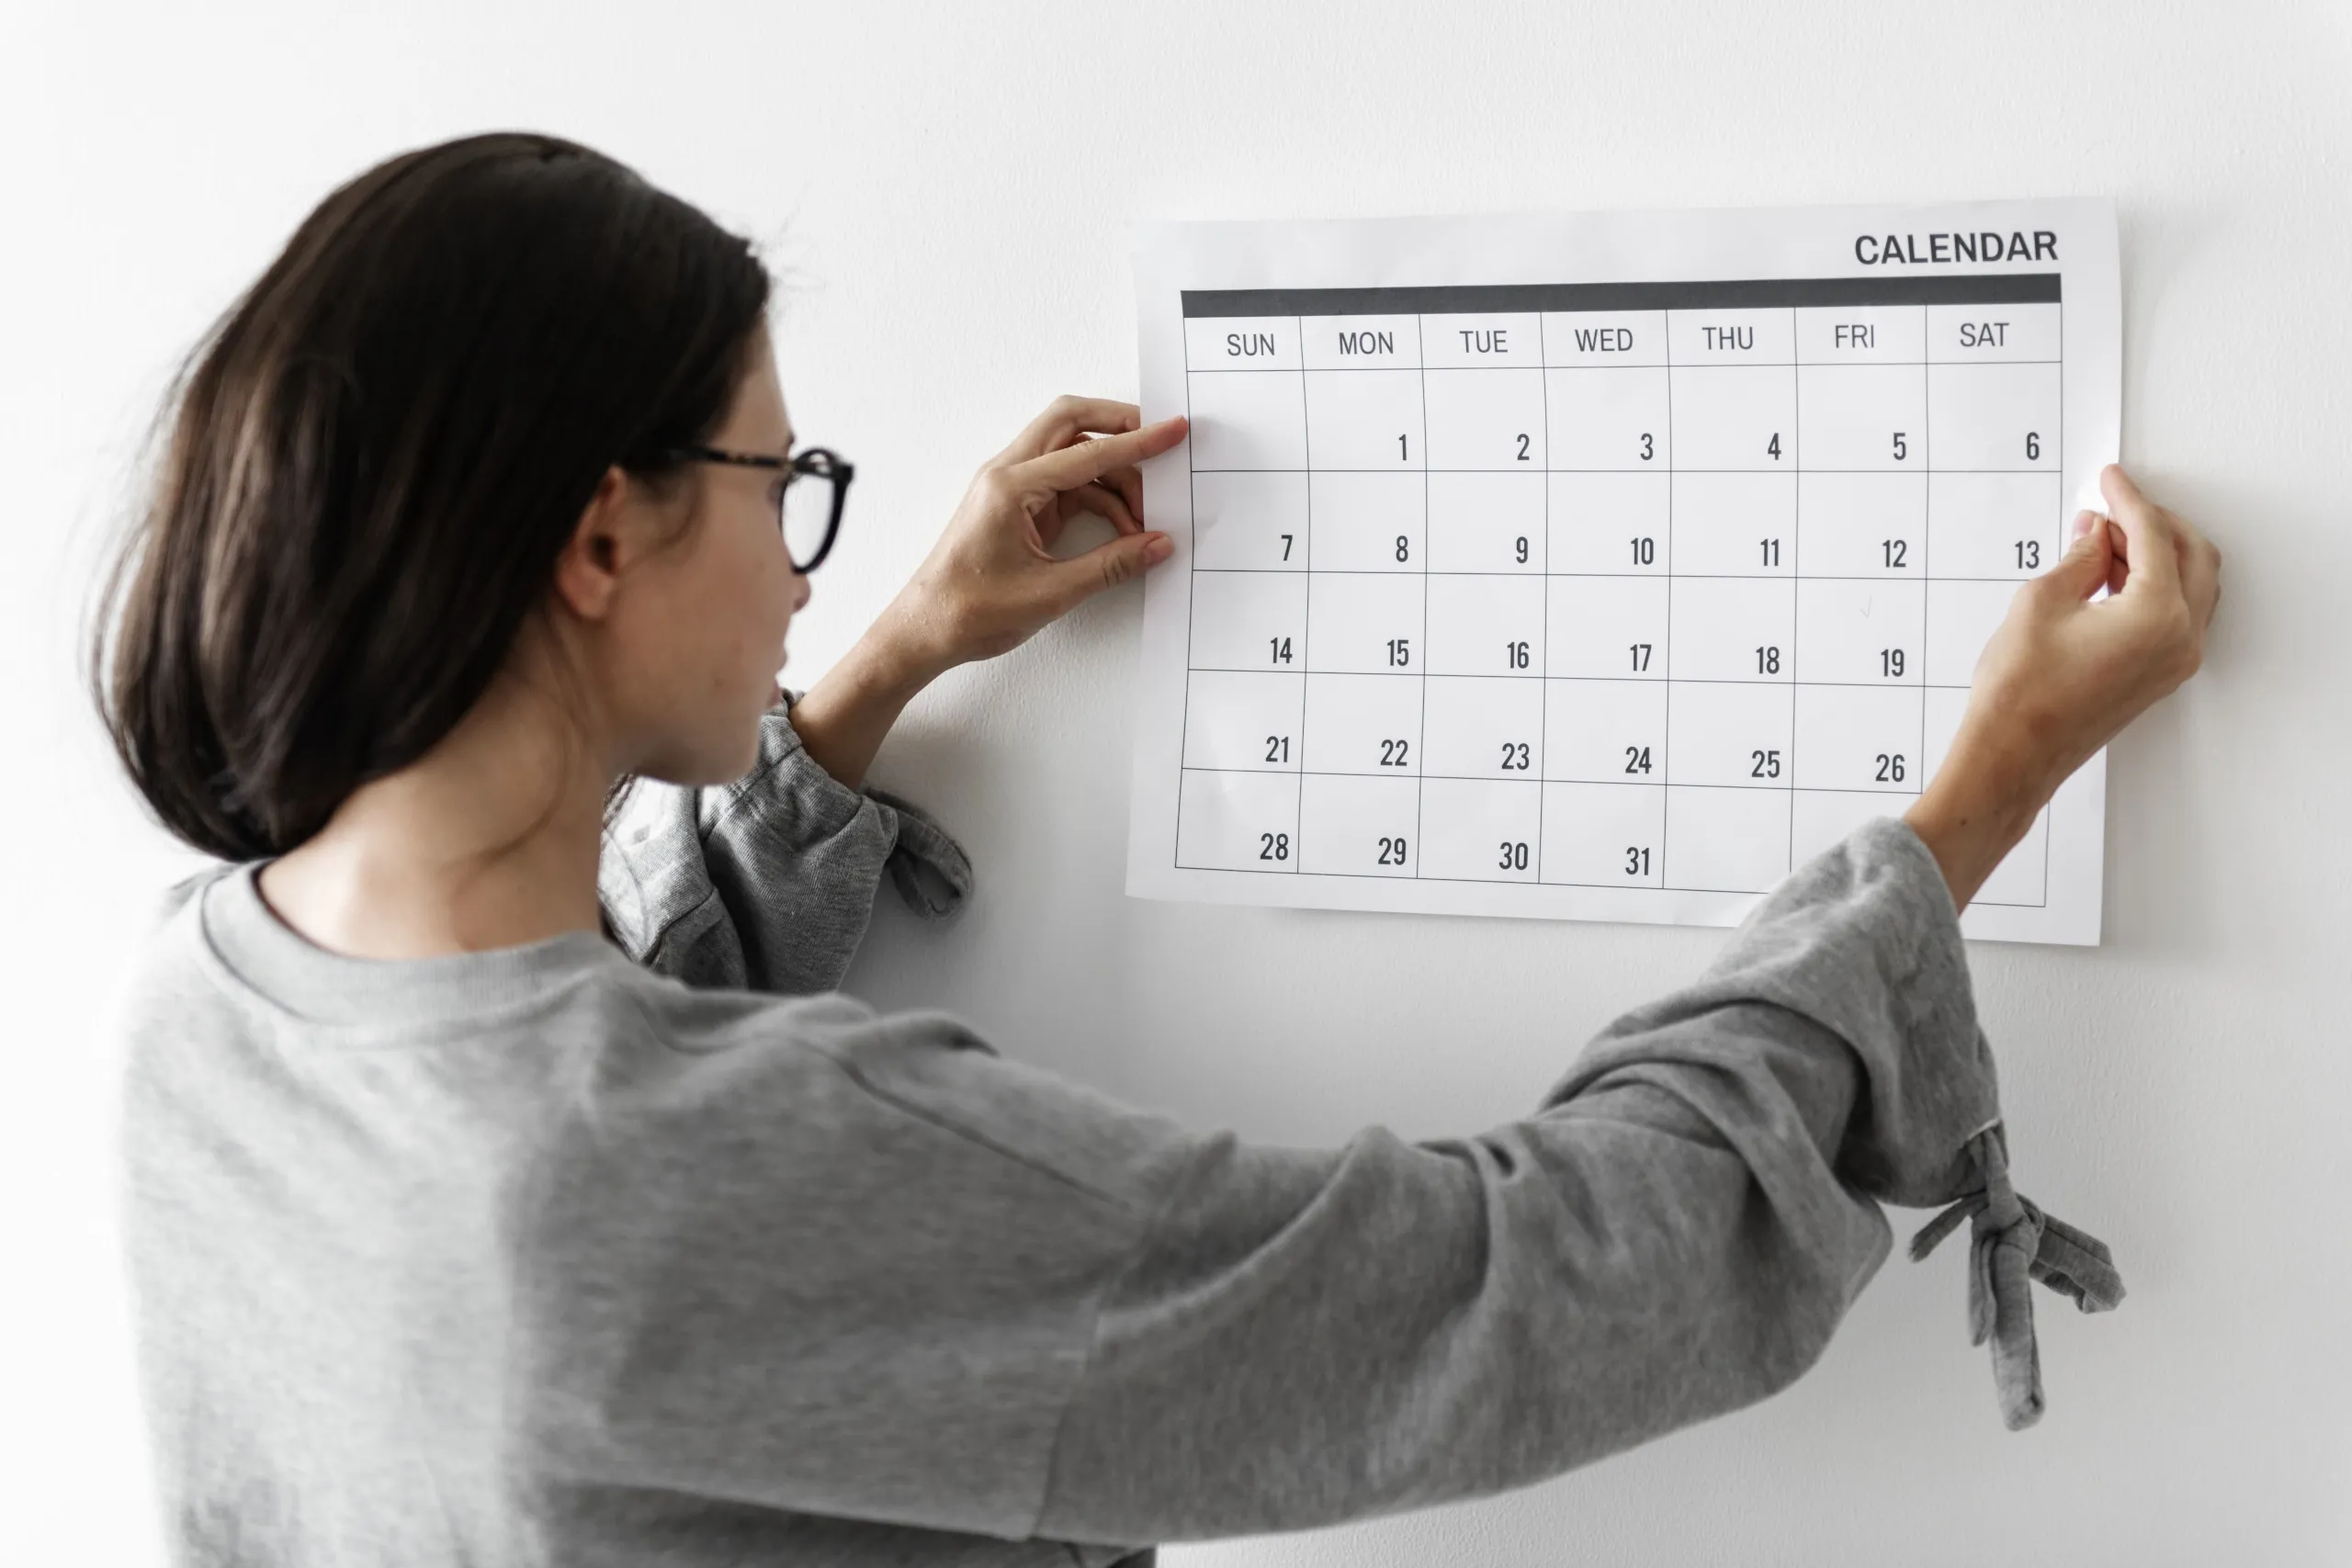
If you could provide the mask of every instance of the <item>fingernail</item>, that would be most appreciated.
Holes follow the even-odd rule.
[[[2069,536],[2070,540],[2079,540],[2090,532],[2093,525],[2098,519],[2098,513],[2087,509],[2077,513],[2072,520]]]
[[[1165,534],[1155,534],[1147,536],[1143,548],[1144,557],[1148,563],[1155,564],[1163,561],[1172,555],[1173,546],[1172,539]]]

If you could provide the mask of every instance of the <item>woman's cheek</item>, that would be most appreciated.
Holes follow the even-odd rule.
[[[808,600],[810,591],[807,580],[792,569],[788,556],[779,547],[775,557],[776,572],[771,578],[767,600],[774,629],[773,636],[780,654],[791,621]]]

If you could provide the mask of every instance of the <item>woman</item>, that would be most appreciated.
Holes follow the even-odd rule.
[[[132,1000],[127,1136],[143,1364],[173,1539],[199,1563],[1091,1562],[1146,1556],[1155,1541],[1317,1525],[1520,1485],[1772,1393],[1807,1368],[1889,1247],[1881,1199],[1976,1218],[1978,1309],[2013,1426],[2037,1415],[2027,1272],[2098,1308],[2120,1295],[2102,1248],[2025,1206],[2007,1183],[1990,1053],[1976,1026],[1955,914],[2069,772],[2197,665],[2219,558],[2117,471],[2057,570],[2025,588],[1984,660],[1951,758],[1903,822],[1874,822],[1792,876],[1696,984],[1607,1030],[1522,1122],[1417,1145],[1376,1129],[1328,1151],[1252,1145],[1129,1110],[1002,1058],[946,1017],[881,1016],[834,994],[883,873],[934,913],[968,886],[962,855],[930,819],[861,783],[895,716],[944,669],[1007,650],[1076,603],[1169,555],[1143,521],[1136,464],[1183,438],[1117,402],[1058,401],[982,469],[931,558],[849,656],[787,706],[772,677],[839,516],[848,466],[795,445],[763,323],[768,282],[742,243],[597,153],[543,137],[498,135],[405,154],[333,194],[201,349],[181,389],[154,504],[117,579],[101,698],[124,763],[166,826],[232,864],[176,888]],[[607,797],[635,774],[673,783],[624,842],[605,841]],[[1049,553],[1074,512],[1107,516],[1115,536],[1069,561]]]

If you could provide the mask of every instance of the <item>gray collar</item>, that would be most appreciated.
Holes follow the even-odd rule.
[[[291,929],[269,908],[257,888],[257,874],[266,861],[232,867],[199,892],[199,920],[206,945],[237,982],[275,1010],[311,1021],[398,1029],[460,1021],[481,1024],[509,1010],[526,1010],[578,980],[610,965],[628,966],[627,957],[594,932],[571,931],[521,946],[419,959],[384,960],[350,957],[319,947]]]

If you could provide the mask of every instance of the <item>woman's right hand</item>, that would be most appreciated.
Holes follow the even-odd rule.
[[[1188,425],[1181,416],[1144,426],[1135,403],[1064,396],[1046,408],[1001,452],[981,467],[933,549],[884,615],[938,672],[956,664],[1001,656],[1093,594],[1132,580],[1170,557],[1173,543],[1145,525],[1139,462],[1171,449],[1183,439]],[[1092,513],[1111,522],[1115,536],[1085,552],[1064,558],[1056,553],[1068,522],[1080,513]]]
[[[2109,515],[2086,512],[2075,517],[2074,542],[2053,569],[2019,590],[2006,618],[1979,658],[1966,712],[1945,762],[1905,818],[1939,863],[1956,904],[1964,907],[2064,780],[2129,722],[2196,672],[2219,592],[2220,552],[2190,525],[2145,498],[2120,467],[2110,465],[2099,476]]]
[[[809,755],[845,784],[858,786],[890,727],[917,693],[949,667],[1005,653],[1080,603],[1170,558],[1172,542],[1144,525],[1140,462],[1171,449],[1184,438],[1187,422],[1178,417],[1144,427],[1136,404],[1066,396],[1056,400],[978,472],[962,503],[921,568],[854,647],[792,707],[793,722]],[[1114,537],[1067,558],[1056,553],[1069,520],[1083,512],[1109,520]]]

